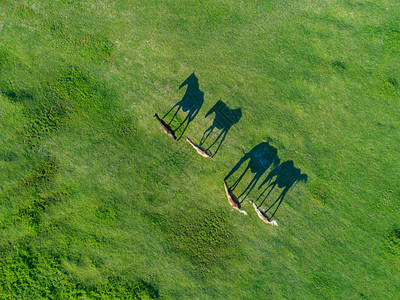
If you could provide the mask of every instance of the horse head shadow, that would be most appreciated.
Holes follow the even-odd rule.
[[[270,217],[271,219],[274,215],[283,201],[285,196],[291,187],[297,182],[307,182],[308,178],[307,174],[302,174],[300,169],[295,167],[292,160],[289,161],[286,161],[275,167],[268,175],[264,181],[260,185],[259,190],[265,183],[271,182],[263,191],[257,199],[258,200],[263,196],[265,192],[269,189],[269,191],[259,206],[263,204],[270,194],[275,187],[282,188],[282,191],[274,202],[269,208],[264,211],[266,213],[273,207],[278,203],[278,204],[274,212]]]
[[[227,134],[230,129],[234,124],[238,123],[241,118],[242,114],[241,108],[233,109],[229,108],[222,100],[219,100],[207,113],[205,116],[206,119],[210,114],[215,113],[215,116],[212,124],[209,128],[205,130],[200,141],[200,145],[203,145],[206,141],[215,128],[222,131],[220,133],[207,149],[208,150],[216,144],[220,139],[220,142],[216,150],[212,156],[215,156],[222,144],[225,139]]]
[[[226,180],[236,172],[242,166],[245,161],[249,160],[247,165],[240,176],[238,178],[231,186],[231,190],[234,190],[245,175],[249,169],[254,176],[248,185],[238,198],[242,197],[244,194],[244,198],[240,201],[243,202],[252,190],[256,185],[260,178],[272,165],[274,169],[279,165],[280,160],[277,154],[277,149],[269,144],[269,142],[263,142],[256,146],[242,157],[239,161],[224,179]]]
[[[204,102],[204,94],[199,88],[199,84],[198,79],[194,73],[193,73],[179,86],[179,90],[186,85],[187,85],[186,91],[182,99],[177,103],[164,115],[162,119],[164,119],[173,109],[178,108],[169,122],[168,125],[174,120],[181,108],[183,112],[188,112],[185,118],[174,130],[174,131],[178,130],[182,125],[186,124],[178,139],[180,139],[190,123],[194,119],[198,113]]]

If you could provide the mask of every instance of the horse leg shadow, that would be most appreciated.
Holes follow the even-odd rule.
[[[181,108],[181,107],[179,103],[175,105],[161,118],[164,119],[175,107],[179,106],[172,118],[168,124],[169,126],[175,118]]]
[[[269,191],[263,200],[260,204],[259,206],[261,206],[269,196],[272,191],[275,187],[277,183],[276,182],[272,182],[274,183],[269,184],[260,195],[257,199],[256,201],[258,201],[261,196],[268,190],[269,187],[270,189]]]
[[[213,125],[211,126],[204,132],[199,144],[201,145],[199,146],[203,145],[210,135],[214,129],[216,127]],[[207,131],[208,133],[206,136]]]
[[[237,186],[247,172],[250,167],[248,165],[246,168],[240,176],[231,187],[232,192]]]
[[[218,137],[216,141],[219,139],[222,134],[224,134],[224,135],[221,140],[216,150],[213,155],[213,157],[216,155],[219,150],[221,146],[223,141],[225,140],[227,133],[227,131],[223,131]],[[207,150],[211,148],[212,145],[207,149]],[[213,146],[215,143],[214,141]]]
[[[285,196],[287,192],[286,188],[278,197],[277,200],[264,212],[267,212],[279,201],[278,205],[275,210],[273,214],[271,215],[271,219],[274,216],[284,199]]]
[[[241,194],[238,198],[242,197],[244,194],[244,197],[240,203],[244,202],[247,197],[257,183],[260,177],[260,176],[255,175],[251,182],[249,184],[246,188]]]

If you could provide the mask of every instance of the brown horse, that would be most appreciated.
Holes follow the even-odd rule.
[[[210,152],[208,151],[203,147],[193,143],[188,137],[187,137],[186,141],[191,144],[193,148],[195,148],[198,153],[204,157],[209,158],[213,159],[212,158],[212,156]]]
[[[241,209],[241,205],[237,198],[230,189],[227,184],[225,180],[224,181],[224,185],[227,197],[230,204],[234,209],[246,215],[247,215],[247,212],[245,210]]]
[[[255,209],[260,219],[266,223],[269,224],[276,226],[278,225],[276,221],[272,220],[271,222],[270,220],[266,214],[267,213],[265,213],[257,207],[257,205],[252,201],[250,201]]]
[[[175,141],[177,140],[175,134],[175,133],[169,125],[165,123],[162,119],[161,120],[156,112],[154,116],[155,117],[156,117],[160,124],[164,132],[169,136]]]

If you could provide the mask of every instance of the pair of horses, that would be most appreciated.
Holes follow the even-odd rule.
[[[204,93],[199,88],[198,77],[193,73],[180,85],[179,89],[187,85],[187,88],[182,100],[177,103],[161,118],[155,115],[160,122],[165,132],[175,140],[180,140],[189,125],[197,115],[201,108],[204,102]],[[228,132],[234,124],[238,123],[242,116],[242,112],[240,108],[234,109],[229,108],[221,99],[206,113],[205,118],[214,113],[215,115],[212,125],[205,130],[198,146],[202,147],[215,129],[220,130],[220,132],[216,139],[207,148],[203,148],[210,154],[210,149],[213,147],[220,141],[212,157],[216,155],[226,137]],[[180,110],[187,113],[185,119],[173,129],[171,125],[178,114]],[[164,120],[174,109],[175,112],[167,124]],[[179,138],[176,137],[176,132],[183,126]]]
[[[276,222],[270,220],[275,214],[283,201],[285,196],[291,187],[297,182],[307,182],[308,178],[306,174],[302,174],[300,169],[295,167],[292,160],[281,163],[277,153],[277,149],[269,144],[269,142],[262,142],[244,155],[224,179],[225,188],[228,196],[236,200],[234,204],[230,203],[235,209],[243,213],[241,205],[255,187],[264,173],[271,168],[271,170],[265,178],[259,185],[258,190],[262,190],[255,202],[262,201],[258,206],[252,201],[250,201],[253,205],[258,215],[264,222],[276,225]],[[233,191],[249,170],[254,174],[253,178],[241,194],[237,197],[232,197]],[[270,195],[273,190],[278,187],[282,190],[278,197],[267,209],[263,211],[259,209]],[[248,161],[247,165],[232,185],[228,188],[226,181],[235,173],[240,169],[243,164]],[[276,208],[269,218],[267,214],[276,204]],[[239,201],[240,197],[243,200]]]

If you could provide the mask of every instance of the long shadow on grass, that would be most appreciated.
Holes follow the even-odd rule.
[[[270,196],[272,191],[276,189],[280,190],[278,197],[272,201],[268,208],[264,210],[265,214],[275,207],[275,209],[271,216],[267,216],[271,219],[276,213],[287,193],[294,184],[298,182],[307,182],[308,177],[307,174],[302,174],[300,169],[295,167],[292,160],[280,163],[280,159],[277,153],[277,149],[269,144],[269,142],[263,142],[256,146],[242,157],[224,179],[228,181],[229,177],[233,176],[237,178],[230,186],[232,192],[244,178],[250,179],[247,174],[250,170],[252,178],[247,186],[238,197],[241,203],[245,200],[255,187],[262,176],[271,168],[271,170],[260,184],[257,190],[262,192],[257,197],[253,197],[258,207],[262,206]],[[239,170],[243,170],[239,176],[235,175]],[[244,164],[248,160],[247,166]]]
[[[230,187],[232,191],[235,189],[250,169],[250,171],[254,175],[250,182],[244,190],[238,197],[239,200],[243,196],[242,200],[239,202],[243,202],[254,188],[261,177],[271,166],[275,167],[279,164],[280,160],[277,154],[277,149],[269,144],[269,142],[263,142],[256,146],[251,150],[244,155],[228,174],[224,179],[228,181],[229,177],[230,177],[240,169],[244,163],[248,160],[248,163],[241,174],[236,180]]]
[[[207,118],[210,114],[215,113],[213,123],[209,128],[205,130],[200,141],[200,145],[204,144],[214,129],[220,130],[220,133],[207,149],[210,150],[220,139],[220,141],[213,155],[214,158],[226,137],[227,133],[234,124],[238,123],[241,118],[242,114],[241,108],[233,109],[229,108],[222,100],[219,100],[207,113],[205,116]]]
[[[170,109],[162,118],[163,119],[175,109],[177,110],[175,112],[168,124],[169,126],[173,121],[181,109],[183,112],[187,112],[185,119],[175,128],[172,130],[176,131],[186,123],[178,139],[179,141],[186,130],[190,123],[195,118],[202,106],[204,102],[204,94],[199,88],[199,84],[198,79],[194,73],[193,73],[180,85],[179,89],[180,89],[187,84],[187,89],[183,98]]]
[[[263,212],[267,213],[277,204],[275,209],[270,218],[273,218],[276,212],[283,201],[285,196],[291,187],[297,182],[307,182],[308,178],[307,174],[302,174],[299,168],[294,167],[293,161],[289,160],[291,161],[286,161],[277,166],[274,167],[272,171],[268,174],[266,178],[260,185],[259,189],[267,183],[270,182],[270,183],[262,192],[257,199],[257,202],[264,197],[262,201],[259,206],[263,205],[263,204],[271,193],[276,187],[283,189],[275,201]],[[269,189],[268,193],[264,196],[265,192]]]

